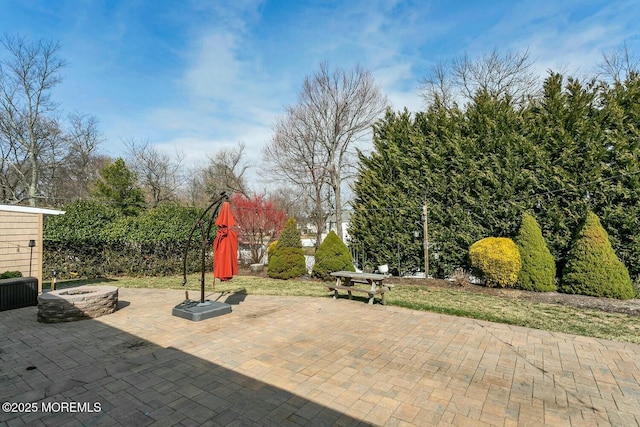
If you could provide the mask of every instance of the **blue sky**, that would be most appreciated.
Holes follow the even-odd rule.
[[[63,72],[64,80],[53,92],[65,112],[76,111],[97,116],[105,139],[104,152],[113,156],[123,155],[122,139],[147,140],[165,152],[184,151],[190,164],[204,161],[207,154],[245,142],[250,163],[259,164],[261,147],[271,138],[271,128],[276,118],[283,114],[284,106],[295,102],[304,77],[314,72],[322,60],[332,66],[351,67],[358,63],[370,70],[395,109],[419,110],[423,105],[418,93],[419,81],[434,63],[466,54],[474,57],[495,49],[500,51],[528,49],[541,77],[549,68],[575,74],[591,74],[604,53],[627,43],[633,52],[640,55],[640,3],[635,0],[606,1],[536,0],[514,1],[489,0],[467,1],[314,1],[308,0],[264,1],[244,0],[230,1],[146,0],[109,1],[91,0],[0,0],[0,26],[3,32],[34,38],[46,38],[61,42],[61,55],[68,63]]]

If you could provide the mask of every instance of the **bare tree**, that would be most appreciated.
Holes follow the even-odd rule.
[[[137,175],[140,184],[147,194],[151,204],[154,208],[163,202],[178,200],[180,190],[186,182],[187,178],[182,165],[184,158],[184,153],[176,152],[174,159],[166,154],[160,152],[146,141],[142,142],[137,142],[133,139],[123,141],[129,152],[129,162]]]
[[[25,186],[28,171],[26,159],[22,154],[21,150],[18,150],[18,144],[13,141],[10,136],[0,134],[0,154],[2,158],[0,165],[0,179],[1,201],[14,203],[28,198],[28,186]]]
[[[640,68],[640,59],[631,52],[626,42],[620,47],[607,54],[608,53],[603,53],[603,62],[598,66],[600,76],[615,83],[622,83],[627,77],[633,73],[638,73]]]
[[[39,194],[40,176],[44,168],[43,161],[47,154],[55,158],[55,149],[59,148],[60,134],[55,115],[57,104],[50,99],[51,90],[61,81],[59,72],[65,64],[58,56],[60,44],[42,40],[31,42],[19,37],[4,36],[0,41],[8,56],[0,61],[0,130],[4,147],[3,152],[9,152],[15,159],[3,165],[8,168],[18,182],[14,189],[27,188],[26,195],[19,191],[14,191],[15,203],[27,198],[32,206],[36,206],[36,199]]]
[[[297,224],[308,224],[312,218],[310,210],[307,205],[308,197],[307,197],[304,189],[300,186],[288,186],[286,187],[281,187],[271,188],[268,192],[264,192],[268,194],[268,198],[273,201],[274,205],[279,209],[283,210],[286,214],[287,218],[294,218]]]
[[[329,185],[331,197],[323,199],[334,203],[338,235],[342,237],[342,187],[344,180],[349,177],[348,171],[355,153],[355,145],[369,134],[372,125],[388,106],[388,101],[375,83],[371,73],[358,66],[350,70],[339,68],[331,71],[326,63],[321,63],[319,69],[312,75],[306,77],[296,105],[287,109],[287,117],[276,124],[274,138],[264,151],[266,161],[275,166],[274,170],[281,170],[282,176],[291,176],[290,182],[300,185],[301,172],[307,173],[314,191],[311,197],[315,200],[319,215],[324,185]],[[292,152],[290,162],[282,160]]]
[[[97,117],[76,112],[68,116],[68,129],[61,136],[60,146],[56,149],[50,151],[50,158],[43,162],[49,172],[41,179],[43,187],[47,189],[46,194],[49,203],[54,204],[61,200],[69,200],[85,198],[90,194],[90,187],[99,177],[98,171],[105,165],[107,157],[99,152],[102,141],[102,137],[99,131]]]
[[[263,148],[263,159],[269,166],[264,169],[273,180],[292,184],[301,190],[311,203],[309,216],[316,229],[316,248],[320,243],[321,237],[329,212],[327,205],[325,189],[328,185],[329,157],[322,143],[315,127],[309,125],[311,119],[308,115],[309,111],[299,105],[286,108],[288,113],[286,117],[277,121],[274,127],[274,135],[272,141]]]
[[[466,54],[451,61],[437,63],[432,69],[429,75],[422,80],[422,95],[429,106],[439,103],[450,107],[457,101],[471,100],[478,92],[485,92],[491,96],[498,97],[510,97],[514,102],[521,103],[526,100],[526,96],[533,92],[538,82],[535,73],[531,70],[532,66],[528,51],[507,52],[502,55],[496,49],[473,60]]]
[[[439,106],[452,107],[456,102],[450,74],[450,63],[446,61],[442,61],[435,64],[431,69],[428,75],[421,80],[422,92],[422,96],[428,105],[434,105]]]
[[[72,168],[73,177],[78,183],[78,188],[87,188],[89,183],[98,178],[97,172],[93,166],[93,159],[100,155],[100,147],[103,142],[98,126],[98,119],[94,116],[75,112],[69,115],[69,129],[67,133],[67,139],[69,146],[69,154],[66,160],[68,165]]]
[[[245,161],[245,147],[244,143],[239,143],[237,147],[223,149],[214,154],[208,156],[208,164],[204,167],[193,172],[191,181],[189,183],[189,190],[191,202],[196,205],[204,205],[213,198],[218,197],[220,193],[224,191],[230,194],[241,193],[247,197],[248,194],[245,174],[249,166]]]
[[[57,184],[64,179],[65,173],[64,163],[65,159],[68,155],[68,147],[64,131],[61,127],[61,123],[56,119],[50,119],[47,117],[43,117],[43,123],[40,128],[44,130],[41,140],[42,144],[38,158],[38,191],[37,198],[49,205],[54,205],[61,196],[58,192],[59,189]]]

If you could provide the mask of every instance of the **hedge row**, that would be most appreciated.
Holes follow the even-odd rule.
[[[556,289],[554,281],[555,273],[555,265],[554,260],[547,247],[537,222],[531,215],[525,214],[516,244],[511,239],[490,237],[480,240],[469,247],[469,256],[476,273],[483,277],[487,286],[512,287],[535,291],[552,291]],[[578,294],[599,297],[630,299],[638,296],[625,266],[616,255],[610,242],[609,237],[595,214],[588,212],[583,223],[572,244],[567,263],[564,267],[558,290],[564,293]]]
[[[178,274],[183,272],[183,256],[189,237],[189,233],[201,214],[201,210],[189,207],[173,205],[161,206],[134,217],[126,217],[108,205],[92,201],[79,201],[65,207],[65,215],[47,217],[44,225],[43,236],[44,255],[43,268],[48,275],[54,269],[60,278],[76,276],[93,277],[115,275],[148,276]],[[187,262],[187,272],[199,271],[201,235],[197,230],[192,240]],[[207,253],[206,266],[211,266],[211,253]],[[206,236],[212,242],[212,236]],[[215,235],[215,228],[210,232]]]

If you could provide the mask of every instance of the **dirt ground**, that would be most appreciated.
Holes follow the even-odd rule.
[[[580,308],[598,309],[606,312],[627,314],[640,317],[640,299],[624,300],[609,298],[602,298],[553,292],[533,292],[515,289],[488,288],[481,285],[469,284],[465,286],[461,286],[456,283],[440,279],[402,278],[392,277],[388,279],[389,283],[405,285],[420,285],[435,288],[444,288],[461,292],[470,292],[491,295],[502,298],[570,306]],[[240,274],[267,277],[266,272],[254,273],[241,269]]]

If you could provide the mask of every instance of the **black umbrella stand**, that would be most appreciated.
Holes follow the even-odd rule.
[[[194,321],[199,321],[231,312],[231,306],[228,304],[212,301],[205,300],[205,284],[206,254],[209,249],[212,248],[211,231],[214,225],[222,203],[230,199],[226,192],[222,192],[219,197],[210,204],[208,208],[204,211],[191,229],[183,257],[183,280],[182,285],[185,286],[187,282],[187,259],[196,231],[200,232],[201,243],[200,248],[201,273],[200,284],[200,301],[192,301],[187,298],[180,304],[173,308],[172,315]]]

